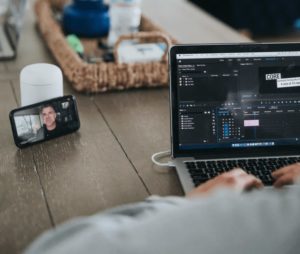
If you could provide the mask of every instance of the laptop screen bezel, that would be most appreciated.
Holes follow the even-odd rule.
[[[170,128],[171,132],[171,143],[172,157],[193,157],[206,159],[223,158],[234,158],[255,157],[260,156],[264,157],[269,156],[281,156],[296,155],[300,154],[300,145],[277,146],[273,147],[230,148],[199,149],[183,150],[179,150],[179,132],[178,105],[177,97],[178,99],[177,74],[177,63],[176,54],[218,53],[265,52],[296,51],[300,51],[300,43],[238,43],[236,44],[216,44],[194,45],[174,45],[169,52],[169,72],[170,98],[171,124]]]

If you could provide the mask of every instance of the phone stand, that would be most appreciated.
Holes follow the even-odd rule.
[[[20,79],[21,101],[21,106],[24,106],[50,99],[63,96],[63,78],[61,69],[55,65],[42,63],[35,64],[29,65],[23,68],[20,74]]]

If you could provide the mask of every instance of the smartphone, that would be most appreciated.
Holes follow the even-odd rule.
[[[20,148],[26,147],[38,143],[58,137],[77,131],[80,127],[80,122],[77,107],[76,98],[71,95],[56,98],[30,105],[12,110],[9,115],[15,144]]]

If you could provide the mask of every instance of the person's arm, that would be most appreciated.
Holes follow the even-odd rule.
[[[173,197],[162,198],[152,197],[143,202],[118,207],[90,217],[76,219],[62,225],[53,230],[47,232],[40,237],[27,249],[26,254],[35,254],[39,253],[48,254],[73,253],[119,253],[171,253],[194,253],[198,248],[205,251],[224,250],[224,252],[234,254],[240,252],[233,252],[231,243],[229,247],[226,243],[228,236],[235,237],[245,244],[243,253],[255,253],[250,245],[255,243],[254,247],[259,251],[272,247],[270,252],[263,252],[275,254],[272,251],[286,246],[273,247],[266,244],[267,239],[272,241],[267,232],[272,227],[286,234],[295,229],[291,228],[294,216],[294,210],[300,208],[299,197],[294,202],[288,199],[295,198],[297,193],[287,193],[283,199],[275,197],[272,201],[268,195],[277,193],[257,193],[251,198],[233,194],[244,190],[262,186],[261,182],[253,176],[246,173],[239,168],[230,172],[221,175],[201,185],[187,195],[188,199]],[[280,171],[274,175],[278,175],[278,179],[288,174],[289,178],[296,177],[300,168],[299,164]],[[254,232],[265,232],[263,246],[257,245]],[[182,242],[188,243],[189,248],[181,252]],[[231,230],[237,225],[246,230],[241,232],[237,229]],[[153,252],[148,252],[157,245],[160,249]],[[289,221],[285,220],[285,216],[282,212],[287,214]],[[264,218],[267,213],[273,217]],[[145,235],[148,230],[154,232]],[[211,241],[215,241],[213,245],[209,245]],[[281,201],[286,204],[283,207]],[[269,224],[270,218],[273,224]],[[178,229],[174,231],[174,225]],[[195,238],[195,234],[200,235]],[[265,205],[266,201],[269,205]]]
[[[176,210],[187,206],[192,201],[188,199],[177,197],[160,197],[152,196],[143,202],[121,206],[113,209],[108,210],[96,215],[88,217],[73,220],[62,225],[53,230],[49,231],[44,234],[27,249],[26,254],[51,253],[55,254],[66,253],[99,253],[97,248],[103,253],[123,253],[118,251],[120,247],[116,242],[120,234],[124,234],[124,237],[129,234],[134,234],[133,228],[142,223],[163,213],[169,213],[172,217],[172,213]],[[198,189],[198,194],[200,191],[203,198],[206,195],[211,194],[218,189],[227,188],[240,192],[242,189],[261,185],[258,180],[253,181],[253,176],[248,175],[243,171],[239,169],[218,177],[208,182],[209,188]],[[124,246],[125,249],[129,246]]]
[[[215,253],[245,254],[262,253],[267,254],[298,253],[300,242],[300,224],[298,219],[300,207],[300,192],[298,188],[293,188],[290,192],[274,191],[262,192],[258,191],[241,195],[234,190],[240,192],[241,188],[236,186],[251,187],[245,179],[251,179],[238,170],[231,174],[229,184],[227,177],[219,177],[207,182],[208,189],[202,189],[198,187],[199,193],[198,197],[188,199],[180,198],[157,198],[150,201],[134,204],[107,211],[104,213],[89,217],[76,219],[60,226],[44,234],[27,249],[26,254],[63,254],[70,253],[74,254],[85,253],[94,254],[98,253],[109,254],[163,254],[170,253],[174,254]],[[260,182],[254,181],[254,186],[258,186]],[[213,193],[213,189],[219,190]]]

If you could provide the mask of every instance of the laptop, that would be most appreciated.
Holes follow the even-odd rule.
[[[238,167],[260,178],[266,186],[271,186],[273,182],[271,174],[274,170],[296,162],[300,162],[300,43],[268,44],[247,44],[174,45],[169,52],[170,76],[171,139],[172,155],[177,172],[185,192],[189,192],[196,186],[222,173]]]
[[[17,46],[19,39],[26,3],[26,0],[9,0],[8,3],[7,10],[5,13],[1,13],[0,20],[0,60],[7,60],[15,58],[17,50]],[[1,9],[4,10],[4,8]]]

